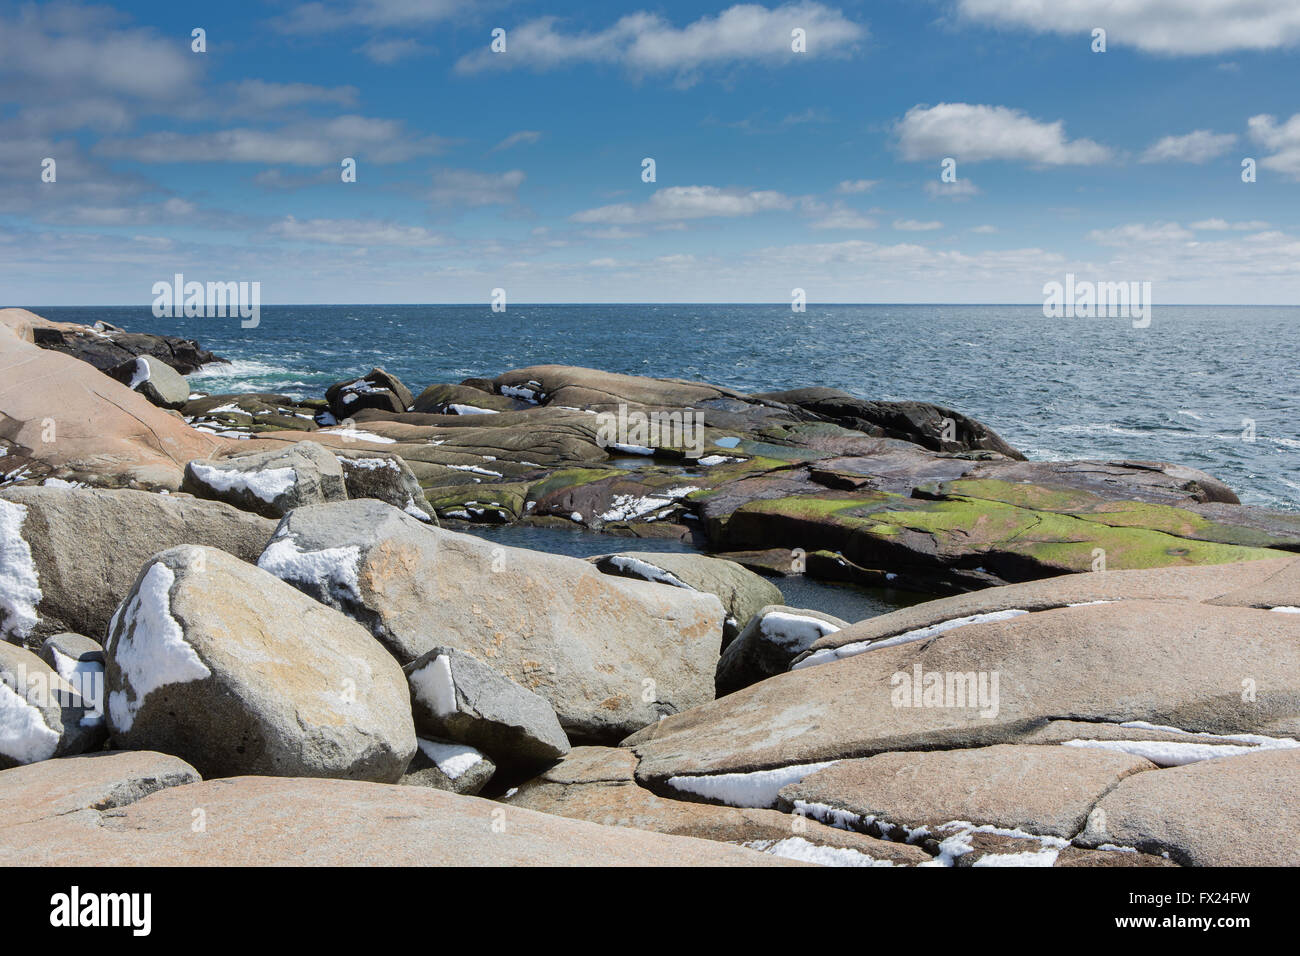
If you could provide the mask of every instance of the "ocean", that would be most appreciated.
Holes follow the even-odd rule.
[[[194,389],[208,392],[259,391],[318,396],[333,382],[382,366],[418,393],[425,386],[537,364],[582,365],[631,374],[701,380],[751,392],[824,385],[876,400],[930,400],[983,420],[1032,459],[1091,458],[1162,459],[1199,468],[1228,483],[1247,504],[1300,511],[1300,307],[1156,306],[1150,327],[1138,328],[1124,318],[1046,319],[1040,306],[860,305],[810,306],[801,314],[784,305],[512,305],[502,314],[483,306],[371,305],[263,306],[258,328],[242,329],[237,318],[155,318],[149,307],[30,307],[50,319],[88,323],[102,319],[127,329],[184,336],[233,361],[189,376]]]

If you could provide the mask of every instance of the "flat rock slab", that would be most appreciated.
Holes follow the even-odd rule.
[[[859,622],[814,642],[809,652],[883,639],[967,617],[1015,609],[1034,611],[1104,601],[1145,600],[1219,603],[1221,596],[1252,593],[1281,574],[1300,568],[1300,558],[1281,557],[1274,559],[1222,565],[1086,572],[984,589],[932,600]],[[1251,602],[1233,599],[1221,603],[1254,607]]]
[[[1044,746],[999,745],[981,748],[915,753],[886,753],[863,759],[840,761],[780,790],[781,805],[791,809],[797,801],[849,811],[869,820],[869,827],[888,837],[898,828],[905,830],[932,829],[955,820],[1019,830],[1032,834],[1070,839],[1083,828],[1089,810],[1104,794],[1129,775],[1157,768],[1140,757],[1107,751]]]
[[[0,865],[123,866],[726,866],[795,865],[790,861],[716,842],[593,824],[427,788],[320,779],[240,777],[165,789],[122,808],[101,814],[52,817],[0,830]],[[203,810],[204,829],[194,830],[195,810]]]
[[[111,616],[131,588],[142,565],[155,553],[183,544],[209,546],[254,563],[276,528],[274,522],[221,502],[201,500],[185,495],[163,495],[133,490],[104,490],[49,487],[15,487],[0,489],[0,512],[7,502],[21,509],[21,522],[15,522],[14,536],[0,547],[18,557],[25,549],[33,588],[40,593],[26,627],[17,620],[13,603],[0,602],[0,635],[37,647],[43,637],[68,630],[102,641]]]
[[[1134,847],[1147,853],[1164,854],[1184,866],[1300,866],[1300,848],[1295,837],[1300,824],[1300,806],[1293,797],[1300,789],[1300,749],[1271,751],[1207,761],[1131,776],[1101,800],[1089,818],[1087,829],[1075,841],[1085,846],[1112,844]]]
[[[514,795],[503,799],[504,804],[601,824],[746,845],[761,844],[766,851],[782,854],[781,842],[794,839],[813,846],[844,850],[850,860],[856,853],[865,859],[856,862],[914,866],[931,858],[919,847],[889,842],[772,810],[725,807],[662,798],[635,784],[635,756],[621,748],[580,747],[540,776],[522,785]]]
[[[1260,610],[1144,600],[1037,611],[1005,620],[960,627],[926,639],[875,649],[835,662],[788,672],[651,726],[623,742],[641,756],[638,779],[656,788],[671,776],[744,772],[901,750],[927,750],[1018,742],[1048,721],[1061,718],[1112,724],[1135,720],[1197,732],[1295,737],[1300,727],[1295,701],[1300,697],[1300,616]],[[927,703],[923,687],[935,674],[942,693]],[[1244,680],[1253,681],[1255,700],[1243,701]],[[979,700],[979,674],[984,674],[984,700]],[[923,693],[912,694],[919,674]]]
[[[11,838],[10,830],[49,819],[82,813],[95,813],[88,819],[97,824],[97,813],[125,806],[159,790],[199,782],[200,776],[193,767],[176,757],[150,751],[109,751],[93,754],[60,758],[0,772],[0,847],[9,847],[10,858],[21,865],[21,845]]]
[[[196,431],[176,417],[84,361],[40,347],[21,337],[25,323],[20,310],[0,310],[0,438],[6,439],[8,450],[2,470],[9,479],[55,477],[103,486],[177,490],[185,462],[211,455],[227,446],[224,440]]]

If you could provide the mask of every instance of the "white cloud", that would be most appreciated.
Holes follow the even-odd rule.
[[[893,223],[893,229],[901,231],[912,231],[916,232],[937,230],[943,227],[942,222],[936,221],[920,221],[909,219],[896,219]]]
[[[494,152],[507,149],[523,144],[532,144],[538,142],[542,135],[540,131],[530,130],[523,130],[509,135],[495,145],[489,152]]]
[[[424,46],[411,38],[401,37],[392,38],[370,38],[357,49],[373,62],[383,65],[388,65],[424,52]]]
[[[1127,245],[1135,243],[1181,243],[1195,238],[1193,233],[1174,222],[1162,222],[1152,224],[1136,223],[1105,229],[1092,230],[1088,234],[1087,238],[1102,245]]]
[[[382,164],[396,163],[441,152],[446,142],[437,137],[412,138],[401,121],[346,115],[323,121],[302,121],[275,129],[236,128],[189,134],[169,131],[146,134],[138,137],[102,140],[95,149],[95,153],[149,163],[208,162],[260,163],[299,165],[337,164],[345,157]]]
[[[434,186],[428,198],[437,205],[461,206],[512,205],[518,201],[518,189],[525,179],[525,173],[520,170],[512,170],[502,173],[489,173],[463,169],[441,169],[434,172]]]
[[[878,222],[869,216],[847,207],[839,203],[835,203],[831,209],[810,224],[811,228],[818,229],[833,229],[856,230],[874,229],[878,227]]]
[[[627,14],[610,26],[593,32],[565,32],[558,17],[541,17],[507,30],[507,51],[503,54],[493,53],[487,45],[459,59],[455,69],[465,74],[493,68],[557,69],[585,62],[622,64],[637,73],[677,73],[684,78],[700,68],[749,61],[788,63],[799,57],[845,54],[868,33],[864,27],[847,19],[840,11],[806,0],[769,9],[755,4],[737,4],[714,16],[705,16],[680,28],[656,14],[643,11]],[[791,32],[796,27],[806,31],[806,53],[793,53]]]
[[[1279,172],[1293,180],[1300,181],[1300,113],[1296,113],[1280,126],[1274,116],[1263,114],[1251,117],[1248,121],[1248,131],[1251,140],[1274,152],[1259,161],[1259,166]]]
[[[291,215],[268,228],[269,234],[277,238],[293,241],[306,241],[332,245],[425,247],[445,245],[450,241],[421,227],[403,225],[385,221],[350,219],[321,219],[299,220]]]
[[[469,5],[462,0],[353,0],[353,2],[310,2],[299,4],[288,13],[272,21],[281,32],[296,34],[317,34],[358,27],[377,29],[418,27],[443,21],[466,11]]]
[[[958,10],[966,19],[1001,26],[1017,26],[1041,33],[1050,32],[1069,35],[1089,35],[1096,26],[1107,29],[1107,44],[1130,45],[1148,52],[1167,54],[1213,54],[1236,50],[1265,50],[1293,46],[1300,42],[1300,5],[1293,0],[958,0]]]
[[[949,199],[955,201],[962,201],[981,194],[983,192],[971,179],[962,177],[953,182],[944,182],[937,180],[926,181],[923,189],[930,198],[941,199]]]
[[[879,184],[879,180],[856,179],[858,180],[845,180],[840,182],[837,187],[838,192],[846,194],[859,194],[869,191]]]
[[[1267,229],[1270,224],[1264,221],[1255,220],[1249,221],[1229,222],[1221,218],[1213,218],[1191,223],[1189,228],[1202,231],[1255,231]]]
[[[192,93],[198,80],[202,58],[192,55],[187,44],[146,29],[118,27],[119,14],[105,9],[58,4],[24,6],[14,20],[0,19],[0,77],[8,81],[10,92],[21,93],[24,102],[36,98],[64,102],[90,93],[102,96],[120,96],[147,101],[177,101]]]
[[[346,108],[356,104],[359,91],[353,86],[326,87],[304,83],[283,83],[269,82],[258,79],[248,79],[236,84],[233,89],[234,96],[233,111],[272,111],[315,103],[330,104]]]
[[[658,189],[646,202],[639,204],[615,204],[582,211],[570,217],[574,222],[617,224],[723,217],[730,218],[746,216],[765,211],[791,209],[795,201],[777,191],[747,191],[709,186],[683,186]]]
[[[995,234],[999,231],[997,227],[990,224],[985,224],[973,227],[972,227],[970,231],[977,234]]]
[[[1036,120],[1019,110],[1005,107],[962,103],[941,103],[932,107],[914,106],[896,125],[900,151],[905,159],[916,161],[952,157],[960,163],[988,160],[1015,160],[1044,165],[1092,164],[1106,162],[1111,156],[1111,150],[1088,139],[1066,140],[1063,121],[1047,122]]]
[[[1236,134],[1216,134],[1206,128],[1180,136],[1165,136],[1148,148],[1139,160],[1144,163],[1169,162],[1183,162],[1201,164],[1224,154],[1230,149],[1237,140]]]

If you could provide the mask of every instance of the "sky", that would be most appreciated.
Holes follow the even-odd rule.
[[[1154,303],[1296,304],[1300,299],[1300,4],[1297,0],[890,0],[769,4],[419,0],[345,0],[87,5],[0,4],[0,305],[150,304],[156,281],[260,281],[262,303],[486,303],[501,288],[508,302],[789,302],[797,288],[812,302],[1040,302],[1050,281],[1151,282]]]

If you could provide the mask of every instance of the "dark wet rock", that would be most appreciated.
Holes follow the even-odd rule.
[[[916,401],[890,402],[862,400],[836,389],[824,388],[805,388],[779,392],[761,393],[753,397],[795,406],[828,421],[871,435],[905,440],[935,451],[958,451],[985,450],[997,452],[1011,458],[1022,459],[1023,455],[988,427],[954,410],[942,406]]]
[[[152,403],[162,408],[177,409],[182,408],[188,400],[190,392],[188,384],[183,376],[157,358],[143,355],[114,366],[106,372],[109,376],[141,394]]]
[[[410,409],[413,401],[411,393],[401,381],[381,368],[375,368],[362,377],[335,383],[326,390],[325,397],[334,418],[340,422],[353,417],[363,409],[373,409],[385,412],[402,413]]]

